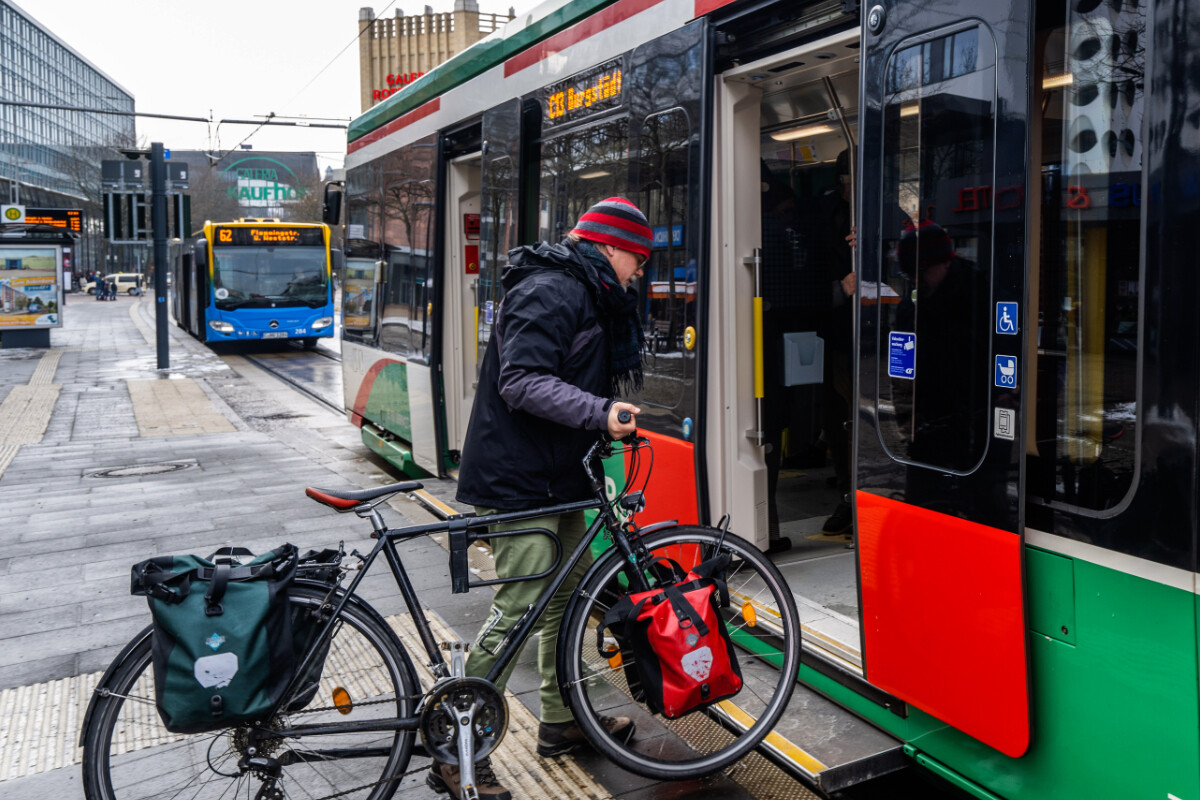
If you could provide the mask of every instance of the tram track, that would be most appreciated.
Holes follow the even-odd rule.
[[[340,404],[331,401],[303,382],[294,378],[267,359],[260,356],[249,354],[241,354],[242,358],[273,377],[339,415],[343,414],[344,410]],[[304,352],[308,355],[319,356],[340,363],[341,359],[339,355],[322,352],[318,349]]]

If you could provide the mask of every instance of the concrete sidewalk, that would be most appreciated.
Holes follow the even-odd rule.
[[[0,350],[0,797],[81,799],[78,730],[98,675],[150,618],[143,598],[129,596],[129,566],[154,554],[207,553],[231,543],[262,552],[289,540],[303,550],[346,543],[347,550],[371,546],[369,525],[352,515],[339,515],[305,498],[304,487],[364,488],[402,480],[360,442],[359,432],[342,417],[297,392],[286,390],[242,359],[222,359],[172,325],[169,370],[157,370],[152,298],[128,298],[102,303],[72,294],[63,310],[64,327],[51,331],[51,348]],[[494,761],[515,797],[812,797],[780,772],[777,791],[752,795],[727,777],[664,785],[628,775],[592,753],[543,761],[527,751],[536,736],[536,647],[527,647],[508,688],[525,704]],[[488,611],[490,591],[451,595],[446,552],[435,541],[423,539],[404,545],[405,563],[423,602],[462,638],[471,638]],[[378,566],[364,584],[362,595],[387,617],[406,611],[388,571]],[[398,498],[384,515],[391,526],[432,519],[420,505]],[[435,797],[418,771],[403,782],[398,796],[420,800]]]

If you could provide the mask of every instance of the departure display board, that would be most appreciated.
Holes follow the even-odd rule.
[[[61,228],[74,233],[82,233],[82,210],[76,209],[56,209],[26,208],[25,221],[28,224],[46,225]]]
[[[546,88],[544,94],[545,124],[558,125],[576,121],[620,105],[623,98],[623,73],[621,59],[616,59]]]
[[[318,227],[301,227],[273,225],[262,226],[220,226],[216,228],[213,246],[257,246],[262,245],[285,246],[324,246],[323,230]]]

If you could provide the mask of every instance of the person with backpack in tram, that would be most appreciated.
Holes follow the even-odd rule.
[[[640,413],[638,406],[611,398],[641,389],[644,334],[638,316],[638,294],[632,286],[650,255],[653,236],[644,214],[630,201],[614,196],[592,206],[560,244],[541,243],[512,250],[502,280],[505,292],[483,362],[460,464],[457,498],[483,515],[588,499],[592,492],[580,462],[600,431],[618,440],[636,431],[636,419],[620,423],[618,412]],[[566,602],[592,561],[585,556],[554,597],[539,623],[540,717],[537,751],[542,758],[564,754],[586,742],[561,696],[555,666],[555,645]],[[467,676],[484,677],[494,663],[498,645],[553,578],[501,584],[466,663]],[[516,536],[491,540],[496,572],[502,578],[540,573],[552,566],[554,546],[543,536]],[[565,553],[572,551],[587,530],[583,511],[493,527],[492,534],[511,529],[543,528],[557,533]],[[426,783],[436,791],[461,796],[459,767],[434,761]],[[476,789],[483,800],[510,800],[487,760],[476,764]],[[605,718],[604,725],[617,737],[632,737],[635,725],[629,717]],[[502,692],[512,666],[497,683]]]

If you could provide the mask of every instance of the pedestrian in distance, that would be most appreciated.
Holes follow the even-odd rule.
[[[525,246],[512,250],[501,282],[506,292],[485,354],[460,464],[458,500],[475,506],[480,515],[589,499],[590,487],[580,462],[600,431],[619,439],[636,431],[636,418],[620,423],[619,412],[641,413],[637,406],[611,398],[641,389],[644,334],[637,315],[638,297],[633,286],[651,252],[652,232],[643,213],[630,201],[614,196],[591,206],[562,243]],[[584,737],[560,695],[555,665],[555,644],[567,600],[592,561],[585,556],[558,591],[541,619],[538,664],[541,679],[538,754],[544,757],[561,755],[584,743]],[[468,676],[485,677],[495,660],[498,646],[553,577],[501,584],[465,665]],[[552,567],[554,556],[553,544],[540,534],[491,539],[496,571],[501,578],[537,574]],[[541,528],[555,532],[569,554],[587,531],[583,512],[537,518],[511,526],[493,526],[492,534],[516,528]],[[438,792],[461,796],[458,766],[433,762],[427,784]],[[476,789],[483,800],[509,800],[510,794],[498,781],[487,760],[476,765]],[[602,720],[610,732],[619,737],[633,736],[634,724],[627,716]],[[512,666],[497,681],[502,692]]]

